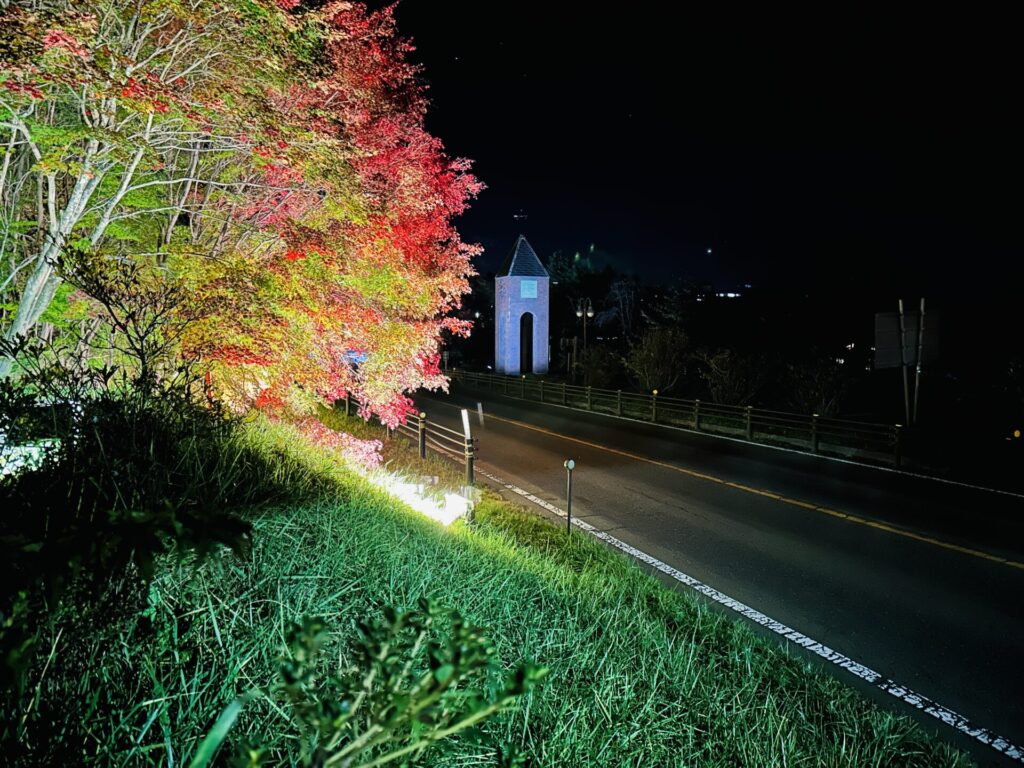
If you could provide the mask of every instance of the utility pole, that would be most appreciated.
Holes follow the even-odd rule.
[[[918,322],[918,332],[915,377],[913,402],[912,423],[917,422],[920,382],[922,363],[925,320],[925,300],[922,296],[920,300],[920,310]]]
[[[902,374],[906,420],[907,424],[912,424],[910,407],[908,377],[906,355],[906,330],[904,308],[904,303],[902,299],[898,299],[898,304],[900,335],[900,361]]]

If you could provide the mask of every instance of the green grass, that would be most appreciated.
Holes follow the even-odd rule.
[[[292,461],[307,460],[311,476],[329,477],[335,489],[320,500],[254,512],[253,547],[245,557],[226,552],[196,567],[167,560],[148,590],[140,593],[128,577],[111,586],[103,604],[69,610],[55,620],[51,638],[62,632],[36,692],[26,691],[16,712],[6,711],[3,748],[9,760],[26,764],[185,765],[226,705],[237,695],[270,682],[289,622],[307,614],[323,616],[336,633],[332,654],[341,664],[347,660],[355,624],[388,605],[410,605],[428,595],[490,628],[502,661],[510,666],[525,656],[551,669],[544,686],[483,726],[488,736],[520,745],[536,766],[967,766],[969,761],[906,719],[875,707],[860,695],[690,596],[666,588],[631,562],[582,535],[570,536],[490,495],[476,509],[475,522],[445,529],[406,510],[325,458],[291,447],[288,431],[274,427],[260,436],[265,446]],[[251,735],[270,745],[274,758],[288,764],[298,754],[286,711],[265,699],[255,699],[240,714],[231,739]],[[487,765],[490,749],[458,738],[427,753],[425,764],[443,766]],[[28,709],[24,730],[14,727]]]

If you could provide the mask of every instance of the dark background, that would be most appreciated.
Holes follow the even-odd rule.
[[[455,155],[470,157],[489,188],[461,224],[465,237],[488,246],[480,268],[494,268],[522,227],[543,258],[556,248],[577,249],[594,242],[617,257],[619,265],[652,279],[683,274],[723,283],[796,284],[809,289],[893,299],[898,296],[1013,295],[1007,283],[1021,254],[1022,121],[1017,113],[1021,58],[1010,18],[944,15],[934,7],[919,15],[853,12],[844,17],[799,13],[784,15],[729,7],[721,16],[635,3],[610,13],[564,3],[468,3],[404,0],[397,11],[401,31],[414,38],[434,103],[428,124]],[[521,208],[530,216],[521,228],[511,217]]]
[[[900,296],[914,307],[922,295],[942,317],[942,359],[926,373],[932,393],[942,388],[938,379],[973,380],[975,402],[1021,348],[1018,267],[1024,244],[1020,219],[1024,157],[1019,102],[1020,51],[1011,17],[929,7],[918,12],[850,8],[842,12],[755,10],[739,6],[713,10],[635,2],[600,10],[596,4],[402,1],[397,12],[400,31],[414,39],[433,103],[427,124],[453,155],[470,157],[488,188],[459,224],[464,238],[487,248],[477,265],[482,275],[494,271],[522,230],[545,262],[555,250],[584,251],[594,242],[604,261],[649,283],[665,284],[682,277],[714,283],[716,291],[750,283],[758,293],[757,308],[743,310],[747,315],[787,314],[786,328],[808,328],[814,338],[871,345],[875,311],[893,311]],[[772,338],[758,339],[770,351]]]

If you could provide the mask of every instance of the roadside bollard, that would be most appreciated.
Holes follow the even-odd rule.
[[[651,418],[652,422],[657,422],[657,402],[658,390],[654,388],[652,395],[652,411]]]
[[[819,453],[819,435],[818,424],[819,414],[815,413],[812,414],[811,429],[811,448],[813,453]]]
[[[745,426],[746,438],[749,442],[753,440],[752,406],[746,406],[745,413]]]
[[[575,464],[574,459],[570,458],[563,463],[567,473],[566,487],[567,503],[567,535],[571,533],[572,505],[572,475]]]

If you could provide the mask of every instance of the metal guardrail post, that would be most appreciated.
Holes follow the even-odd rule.
[[[895,424],[893,428],[893,439],[894,461],[895,466],[900,467],[902,466],[902,424]]]
[[[465,473],[467,486],[474,486],[474,453],[473,438],[467,437],[465,440]]]
[[[418,440],[419,456],[422,461],[426,458],[426,445],[427,423],[427,414],[421,411],[418,415]]]
[[[820,415],[814,414],[808,427],[809,450],[820,454],[822,433],[827,439],[838,438],[841,443],[846,440],[872,443],[877,446],[884,441],[886,451],[891,450],[893,465],[901,467],[905,451],[903,425],[887,425],[830,418],[823,425]],[[679,416],[668,419],[683,418],[687,402],[692,402],[692,428],[699,433],[709,428],[712,432],[718,431],[718,419],[734,427],[742,425],[747,440],[753,443],[759,442],[752,406],[732,407],[714,405],[709,413],[717,419],[709,426],[701,422],[706,415],[699,399],[691,401],[669,398],[669,414],[679,410]],[[789,412],[764,411],[759,417],[762,437],[760,442],[775,429],[782,429],[786,434],[799,433],[800,425],[807,423],[807,416]],[[628,393],[624,405],[623,390],[597,389],[599,397],[604,396],[610,401],[606,403],[609,413],[622,417],[625,413],[625,405],[634,404],[636,412],[632,416],[644,419],[644,394],[638,392]],[[561,405],[572,409],[594,411],[594,387],[588,385],[575,387],[573,391],[583,390],[570,406],[568,401],[569,387],[574,385],[559,381],[554,386],[561,385]],[[452,368],[452,378],[489,389],[499,389],[496,375],[473,373]],[[534,400],[531,392],[528,398],[527,374],[520,377],[520,386],[518,396],[509,380],[513,376],[502,376],[501,390],[513,397]],[[649,419],[654,423],[659,423],[657,391],[651,393]],[[345,399],[345,415],[353,415],[360,405],[357,400],[347,393]],[[544,380],[538,377],[538,400],[546,403]],[[614,407],[610,402],[614,393]]]

